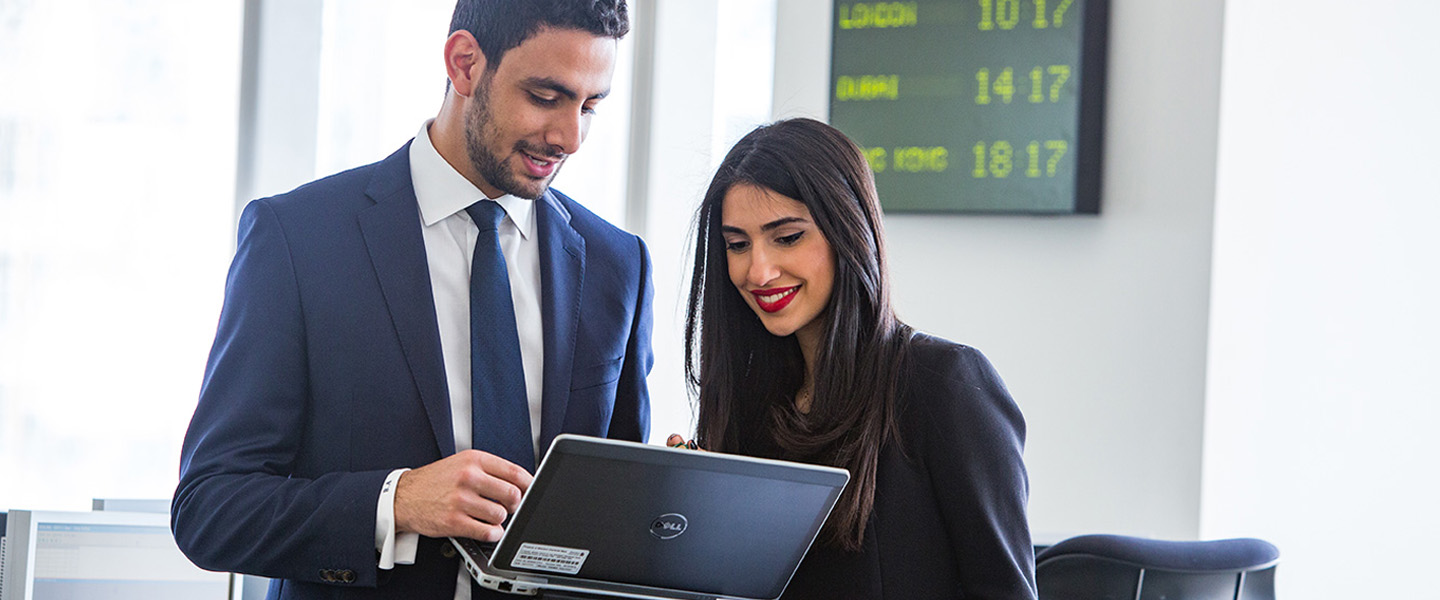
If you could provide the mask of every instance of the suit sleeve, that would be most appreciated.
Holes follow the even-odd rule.
[[[653,353],[651,345],[653,287],[651,279],[650,257],[644,242],[636,237],[640,267],[634,312],[620,378],[617,387],[614,410],[607,437],[643,442],[647,441],[650,421],[650,405],[646,380],[653,366]]]
[[[306,338],[300,293],[283,228],[272,209],[263,200],[249,203],[240,220],[238,249],[227,280],[224,305],[204,377],[199,402],[182,447],[180,479],[172,504],[172,527],[178,546],[201,568],[340,585],[373,586],[376,582],[374,526],[378,493],[388,472],[331,472],[308,477],[297,476],[296,457],[306,440],[309,411]]]
[[[1028,481],[1022,456],[1025,434],[1024,418],[996,371],[979,351],[962,345],[945,349],[947,363],[919,373],[930,397],[924,399],[926,429],[924,439],[927,468],[955,556],[964,597],[979,599],[1035,599],[1034,560],[1027,519]]]

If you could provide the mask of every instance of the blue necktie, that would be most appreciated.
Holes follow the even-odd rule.
[[[505,215],[503,208],[495,201],[481,200],[465,209],[480,230],[473,254],[470,289],[472,392],[472,436],[474,448],[499,456],[533,472],[535,462],[529,414],[515,314],[505,261],[499,242],[498,228]]]

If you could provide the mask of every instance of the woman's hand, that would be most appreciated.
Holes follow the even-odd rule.
[[[700,450],[699,446],[692,440],[687,440],[679,434],[672,434],[667,439],[666,445],[673,448],[683,448],[693,450]]]

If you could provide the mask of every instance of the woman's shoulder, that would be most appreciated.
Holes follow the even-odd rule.
[[[908,351],[912,377],[923,379],[938,377],[952,383],[967,381],[971,383],[980,383],[977,379],[987,380],[992,378],[998,381],[998,376],[984,354],[976,348],[922,332],[916,331],[911,336]]]
[[[1024,420],[1005,383],[985,355],[976,348],[931,335],[917,332],[911,338],[908,352],[909,372],[902,384],[904,405],[913,425],[923,425],[927,428],[963,426],[967,429],[982,427],[1019,434],[1023,440]]]

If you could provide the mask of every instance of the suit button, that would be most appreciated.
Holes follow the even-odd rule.
[[[329,583],[335,581],[335,576],[333,571],[329,569],[320,569],[320,577],[322,581]]]
[[[353,571],[347,569],[339,572],[338,580],[342,582],[347,584],[354,583],[355,579],[355,575]]]
[[[458,553],[456,549],[452,543],[446,542],[442,548],[441,551],[442,556],[446,558],[452,558],[456,557]]]

